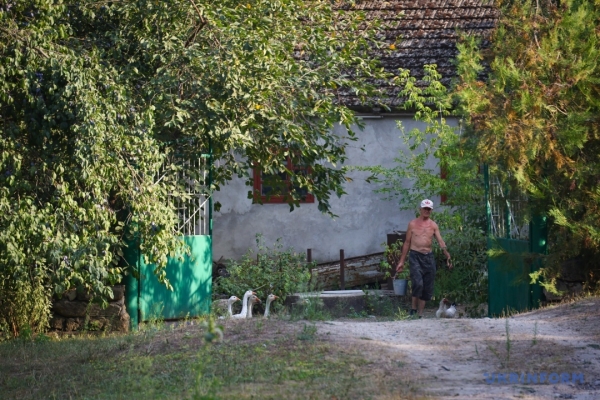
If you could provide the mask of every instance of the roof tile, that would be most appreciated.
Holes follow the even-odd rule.
[[[343,1],[338,8],[350,11],[364,12],[368,19],[380,19],[383,29],[380,35],[387,43],[396,43],[396,50],[391,52],[373,51],[373,55],[379,57],[384,68],[390,72],[395,72],[400,68],[410,69],[412,75],[420,79],[423,75],[423,67],[427,64],[437,64],[438,70],[443,76],[443,83],[448,84],[456,75],[456,70],[452,61],[457,54],[456,42],[460,32],[482,37],[484,46],[488,43],[488,39],[499,18],[499,11],[490,0],[410,0],[366,1],[355,0],[354,2]],[[382,102],[394,107],[402,102],[396,96],[399,89],[384,81],[377,84],[383,89],[388,99]],[[360,106],[358,98],[349,93],[344,93],[343,102],[349,106]]]

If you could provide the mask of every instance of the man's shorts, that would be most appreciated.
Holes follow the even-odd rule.
[[[425,254],[414,250],[410,250],[409,255],[409,267],[411,276],[412,288],[412,296],[427,301],[431,299],[433,295],[434,285],[434,280],[436,271],[436,267],[434,255],[432,252]]]

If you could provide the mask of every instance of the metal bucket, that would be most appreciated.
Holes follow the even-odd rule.
[[[407,291],[407,280],[405,279],[395,279],[393,282],[394,293],[397,295],[401,295],[402,296],[406,295]]]

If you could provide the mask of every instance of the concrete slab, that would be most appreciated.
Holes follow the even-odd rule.
[[[361,290],[332,290],[330,291],[323,291],[321,292],[321,296],[333,296],[331,295],[340,296],[347,296],[364,295],[364,292]]]
[[[337,290],[335,291],[312,292],[304,293],[296,293],[286,298],[285,305],[292,307],[303,307],[307,306],[306,300],[318,299],[322,302],[324,309],[331,313],[335,317],[345,316],[353,312],[362,312],[365,307],[365,293],[361,290]]]

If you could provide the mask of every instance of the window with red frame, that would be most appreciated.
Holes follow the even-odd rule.
[[[258,167],[254,169],[254,192],[255,200],[260,199],[261,202],[269,204],[288,203],[290,198],[289,194],[291,189],[294,189],[296,193],[300,195],[300,203],[314,203],[314,196],[305,189],[307,188],[293,187],[287,172],[283,172],[275,174],[267,174]],[[294,165],[289,155],[286,159],[286,165],[289,170],[298,175],[309,176],[311,172],[310,166],[300,165]]]

